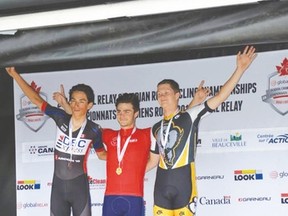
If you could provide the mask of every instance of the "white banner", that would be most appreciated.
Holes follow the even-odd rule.
[[[287,187],[288,173],[287,163],[288,157],[288,128],[287,124],[288,96],[287,50],[283,51],[260,53],[254,62],[243,76],[232,95],[213,113],[201,121],[197,154],[197,174],[199,190],[198,216],[211,216],[234,215],[232,216],[252,215],[271,216],[269,215],[286,216],[288,204],[288,191]],[[161,119],[162,111],[159,107],[156,98],[156,84],[163,79],[168,78],[176,80],[180,85],[182,96],[180,102],[181,108],[185,107],[191,100],[201,80],[205,80],[205,85],[211,89],[211,96],[216,94],[235,69],[236,60],[235,56],[128,66],[27,74],[22,75],[30,84],[33,80],[37,86],[41,87],[40,94],[52,105],[57,106],[52,99],[53,92],[58,91],[60,84],[64,84],[66,92],[75,84],[84,83],[92,87],[96,95],[96,104],[88,113],[90,119],[98,123],[104,128],[118,129],[114,103],[119,93],[130,92],[138,93],[141,103],[140,115],[137,121],[138,128],[149,127]],[[23,94],[15,84],[15,105],[17,204],[17,216],[49,215],[51,186],[53,171],[53,162],[54,140],[56,129],[54,122],[41,113]],[[101,215],[104,194],[106,183],[105,162],[97,160],[95,153],[92,149],[88,161],[88,171],[90,182],[93,215],[97,216]],[[155,169],[145,175],[145,186],[146,216],[152,216]]]

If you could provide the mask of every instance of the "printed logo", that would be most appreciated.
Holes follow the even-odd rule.
[[[271,201],[271,197],[244,197],[242,198],[238,198],[238,202],[260,202],[267,201]]]
[[[282,134],[284,135],[279,135],[275,137],[273,137],[268,140],[268,144],[287,144],[288,142],[288,134]]]
[[[277,179],[279,174],[278,173],[277,171],[271,171],[269,175],[271,177],[269,178],[276,179]]]
[[[96,179],[90,176],[88,176],[88,180],[90,187],[91,190],[96,189],[105,189],[106,185],[106,179]]]
[[[234,180],[237,181],[248,181],[259,180],[263,180],[263,175],[261,170],[235,170],[234,173]]]
[[[242,141],[242,135],[240,133],[236,132],[235,134],[230,135],[230,137],[228,138],[213,138],[212,141],[212,147],[215,148],[226,148],[241,147],[245,147],[246,145],[246,141]]]
[[[195,215],[197,206],[197,201],[198,199],[195,195],[192,199],[192,201],[188,204],[188,208],[190,211],[191,212]],[[184,216],[185,216],[184,212],[183,215]]]
[[[288,204],[288,193],[281,193],[281,204]]]
[[[32,103],[27,96],[23,95],[20,98],[20,105],[19,114],[16,115],[17,120],[24,122],[25,125],[30,129],[35,132],[36,132],[41,129],[49,117],[42,112],[39,108]],[[31,87],[45,100],[47,100],[47,95],[41,92],[40,93],[41,87],[37,87],[37,86],[33,80],[31,83]]]
[[[202,205],[224,205],[231,204],[231,196],[226,196],[228,195],[224,196],[220,198],[211,198],[203,197],[199,198],[199,203]]]
[[[63,133],[59,135],[56,141],[55,149],[56,149],[61,152],[67,153],[71,153],[77,155],[84,155],[86,152],[87,148],[91,147],[90,146],[89,143],[92,141],[88,139],[82,139],[82,137],[84,137],[83,133],[78,141],[76,138],[72,138],[71,144],[69,137]]]
[[[49,155],[53,155],[54,151],[54,148],[52,147],[50,147],[46,145],[41,146],[31,145],[28,150],[29,154],[32,155],[44,156]]]
[[[282,171],[283,172],[271,171],[270,174],[270,178],[275,179],[277,179],[279,176],[280,179],[287,178],[288,178],[288,172]]]
[[[259,142],[267,142],[272,138],[275,136],[272,134],[257,134],[257,138]]]
[[[18,202],[17,205],[17,209],[21,209],[32,208],[48,208],[49,206],[49,204],[47,203],[36,203],[38,202],[30,203],[32,202],[28,203],[24,203]]]
[[[36,180],[20,180],[18,181],[17,182],[17,190],[39,190],[41,186],[40,181]]]
[[[276,135],[272,134],[258,134],[257,137],[258,141],[263,143],[272,144],[288,144],[288,134],[280,134]]]
[[[196,177],[198,181],[199,180],[223,180],[224,179],[224,175],[212,175],[208,176],[198,176]]]
[[[267,103],[270,104],[273,109],[277,112],[282,115],[286,115],[288,112],[288,64],[288,60],[286,57],[281,64],[281,66],[276,66],[277,72],[274,72],[268,76],[268,88],[266,91],[266,95],[262,95],[262,101]]]
[[[45,161],[49,161],[53,160],[54,150],[54,141],[42,141],[40,142],[27,142],[22,143],[22,159],[24,163],[36,162]]]

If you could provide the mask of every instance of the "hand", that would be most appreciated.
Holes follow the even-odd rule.
[[[245,71],[253,61],[256,58],[257,54],[255,52],[255,48],[252,46],[246,46],[242,54],[240,51],[239,51],[237,55],[237,67],[243,71]]]
[[[206,81],[202,80],[199,85],[195,94],[194,99],[195,100],[196,100],[199,105],[201,103],[204,102],[211,92],[209,88],[203,88],[204,82]]]
[[[16,69],[14,68],[16,67],[7,67],[5,68],[8,74],[12,77],[13,75],[13,73],[17,73]]]
[[[54,92],[53,95],[53,100],[54,100],[61,106],[62,106],[67,103],[67,98],[66,98],[63,84],[61,84],[60,87],[60,92]]]

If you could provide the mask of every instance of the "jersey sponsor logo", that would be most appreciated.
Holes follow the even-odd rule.
[[[91,141],[92,140],[86,139],[82,139],[80,138],[76,144],[76,138],[72,138],[72,143],[70,143],[69,138],[68,136],[63,133],[57,138],[55,147],[58,151],[66,153],[71,153],[77,155],[83,155],[86,153],[87,149],[88,148]]]
[[[281,64],[281,66],[276,66],[277,71],[269,75],[268,80],[268,89],[266,90],[266,94],[262,96],[262,101],[267,103],[277,112],[282,115],[286,115],[288,112],[288,82],[288,60],[286,57]]]
[[[117,147],[117,137],[113,137],[110,143],[111,145],[112,146]],[[129,142],[130,143],[134,143],[138,141],[138,139],[136,138],[132,138],[134,139],[130,139]]]
[[[43,113],[40,109],[31,102],[27,96],[23,94],[20,98],[20,107],[19,112],[16,116],[17,120],[21,121],[31,130],[35,132],[36,132],[41,129],[49,117]],[[31,87],[45,100],[47,100],[47,95],[42,92],[40,92],[41,87],[37,87],[37,86],[33,80],[31,83]]]
[[[263,180],[263,175],[261,170],[235,170],[234,173],[234,180],[237,181],[250,181],[259,180]]]
[[[188,208],[194,215],[196,213],[197,203],[198,199],[199,198],[195,196],[191,199],[193,200],[188,204]]]
[[[36,180],[20,180],[18,181],[17,182],[17,190],[39,190],[41,187],[40,181]]]
[[[178,151],[176,151],[177,147],[178,149],[182,148],[182,150],[185,146],[184,145],[180,145],[182,141],[182,138],[184,134],[184,130],[180,128],[172,122],[171,127],[171,128],[168,133],[168,137],[166,145],[164,147],[161,143],[159,146],[160,153],[164,159],[165,163],[166,164],[168,168],[172,168],[181,155],[177,154]],[[167,125],[164,125],[163,130],[163,134],[166,134],[167,130]],[[160,135],[161,137],[161,133],[159,129],[157,136],[157,140],[161,140]],[[175,116],[174,119],[176,118]]]

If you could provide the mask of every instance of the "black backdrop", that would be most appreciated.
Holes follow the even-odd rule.
[[[55,27],[34,29],[19,31],[14,36],[0,35],[0,84],[1,96],[0,115],[1,129],[0,158],[0,183],[1,187],[0,214],[10,216],[16,215],[15,166],[13,88],[12,81],[5,72],[4,67],[12,65],[17,67],[19,71],[23,73],[27,72],[56,71],[68,69],[100,67],[170,61],[205,58],[218,56],[233,55],[246,44],[254,45],[258,52],[274,50],[288,49],[288,2],[271,1],[245,5],[231,6],[140,17],[126,17],[100,22],[95,22]]]

